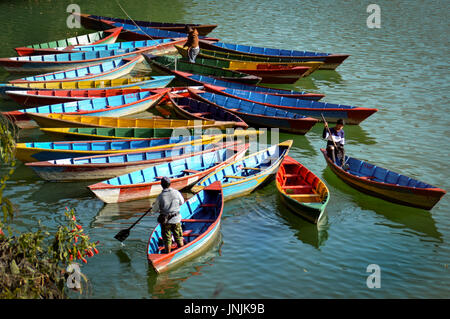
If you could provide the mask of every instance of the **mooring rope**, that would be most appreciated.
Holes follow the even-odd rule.
[[[154,40],[154,38],[153,38],[140,28],[140,26],[138,26],[135,22],[128,14],[123,8],[118,1],[119,0],[115,0],[115,1],[117,4],[125,14],[133,23],[137,28],[152,40]]]

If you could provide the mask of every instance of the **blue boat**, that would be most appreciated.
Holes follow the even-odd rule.
[[[154,93],[149,91],[105,97],[55,104],[47,105],[7,112],[3,112],[3,115],[7,116],[15,121],[25,120],[29,120],[27,113],[36,113],[40,114],[59,113],[94,116],[111,116],[116,117],[134,114],[142,112],[146,110],[159,102],[170,89],[165,89],[158,93]]]
[[[188,187],[192,185],[208,174],[225,165],[243,157],[249,146],[248,144],[242,144],[230,148],[226,148],[160,164],[147,168],[126,174],[88,186],[91,191],[101,200],[106,203],[114,203],[132,201],[157,196],[161,193],[162,189],[160,181],[164,177],[169,177],[171,180],[171,188],[180,190]]]
[[[136,152],[80,157],[26,163],[26,165],[34,170],[42,179],[52,181],[72,181],[101,180],[108,179],[159,164],[164,162],[168,162],[179,159],[238,145],[238,141],[232,141],[223,143],[197,144],[191,145],[191,144],[142,152]]]
[[[123,29],[122,33],[124,33],[119,36],[122,38],[126,37],[127,40],[139,40],[147,38],[151,39],[172,38],[172,39],[179,38],[183,38],[185,43],[188,34],[184,33],[154,28],[142,26],[138,27],[134,25],[111,21],[110,27],[122,27]],[[199,39],[202,39],[216,41],[219,40],[214,38],[203,36],[199,36]]]
[[[192,197],[180,207],[181,220],[184,242],[182,247],[178,247],[174,244],[170,253],[164,251],[165,246],[162,240],[162,232],[160,223],[157,225],[150,236],[147,247],[147,257],[150,264],[157,273],[163,272],[173,268],[186,260],[198,255],[210,247],[219,234],[221,220],[224,202],[221,185],[218,181]]]
[[[243,100],[256,103],[270,107],[281,109],[286,111],[311,117],[321,120],[322,113],[328,122],[335,122],[340,119],[345,119],[346,124],[359,124],[368,117],[378,111],[376,108],[366,108],[337,104],[315,101],[308,101],[301,99],[270,95],[270,94],[246,91],[235,89],[217,87],[209,85],[205,85],[205,89],[216,93]]]
[[[317,119],[312,118],[275,108],[244,100],[230,97],[219,94],[188,89],[192,96],[204,102],[210,103],[219,108],[223,108],[236,114],[248,124],[252,124],[258,127],[263,127],[278,128],[283,131],[299,134],[305,134],[317,123]]]
[[[288,140],[258,152],[249,155],[224,166],[207,175],[192,188],[192,192],[196,193],[215,182],[220,181],[223,189],[224,201],[249,194],[257,188],[266,184],[272,180],[275,176],[281,163],[282,163],[284,158],[288,153],[293,143],[293,140]]]
[[[298,91],[279,89],[272,88],[256,85],[252,85],[222,80],[212,77],[204,75],[194,74],[186,73],[188,72],[173,71],[173,74],[182,80],[186,81],[189,85],[203,85],[207,84],[233,89],[245,90],[247,91],[271,94],[272,95],[290,97],[300,98],[306,100],[319,100],[325,95],[321,94],[310,93],[303,91]]]
[[[139,63],[143,61],[143,56],[137,56],[132,58],[118,59],[91,65],[56,72],[33,76],[26,77],[9,81],[11,83],[38,82],[63,82],[74,81],[115,79],[129,74],[134,67]]]
[[[181,146],[196,143],[209,143],[218,141],[218,137],[188,136],[179,136],[175,137],[169,137],[148,139],[110,140],[86,141],[72,141],[50,142],[39,142],[17,143],[16,148],[16,158],[24,162],[29,162],[44,161],[77,157],[110,154],[114,154],[128,152],[140,152],[158,149]]]
[[[162,44],[166,44],[174,41],[172,39],[168,39],[164,38],[166,39],[144,40],[134,41],[122,42],[118,42],[111,44],[101,44],[95,45],[77,46],[69,50],[76,51],[84,51],[82,52],[91,51],[115,50],[137,49],[141,48],[159,45]]]
[[[37,90],[42,91],[56,91],[54,95],[58,96],[58,91],[60,92],[70,90],[75,91],[86,90],[90,91],[110,89],[115,89],[138,88],[144,89],[155,88],[165,88],[174,78],[174,76],[153,76],[151,77],[145,77],[108,80],[90,81],[61,82],[37,83],[30,82],[13,84],[11,83],[0,83],[0,98],[7,99],[11,98],[10,94],[14,91],[28,91],[32,90],[36,92]],[[50,103],[31,103],[32,97],[27,96],[23,99],[21,99],[19,104],[26,106],[45,105]],[[114,84],[120,82],[122,82],[119,86]],[[23,95],[26,92],[22,92]],[[42,99],[46,100],[45,97]]]
[[[81,23],[86,29],[102,30],[111,28],[111,23],[116,22],[123,23],[131,25],[137,25],[143,27],[155,28],[165,30],[186,33],[186,27],[189,26],[196,28],[200,36],[201,35],[206,35],[212,31],[218,25],[190,24],[178,23],[145,21],[124,19],[112,17],[108,17],[95,15],[73,13],[73,15],[79,15]],[[126,35],[126,31],[121,37],[125,35]]]
[[[200,47],[209,50],[227,52],[235,54],[240,54],[249,56],[253,58],[257,61],[277,62],[304,61],[317,61],[324,62],[324,64],[320,66],[320,69],[335,69],[350,55],[341,55],[329,53],[306,51],[290,50],[270,48],[261,47],[219,42],[200,40]]]
[[[154,54],[159,54],[171,52],[176,52],[174,45],[185,43],[185,39],[179,39],[148,47],[140,48],[131,47],[124,49],[109,50],[66,53],[16,57],[4,58],[0,58],[0,65],[9,72],[52,72],[99,63],[121,58],[132,57],[146,52]]]

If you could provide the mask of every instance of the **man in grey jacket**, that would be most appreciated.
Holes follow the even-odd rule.
[[[180,192],[170,187],[171,183],[169,177],[163,177],[161,180],[161,184],[163,191],[158,196],[152,208],[152,212],[156,213],[158,212],[162,215],[167,215],[162,217],[166,217],[166,222],[161,224],[162,235],[167,253],[171,253],[172,237],[172,232],[174,236],[178,246],[179,247],[183,246],[183,239],[181,221],[180,206],[184,203],[184,199]]]

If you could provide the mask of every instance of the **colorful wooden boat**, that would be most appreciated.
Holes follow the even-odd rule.
[[[109,44],[103,44],[83,46],[79,46],[71,48],[65,49],[69,52],[78,52],[82,51],[85,52],[94,51],[117,50],[122,50],[137,49],[154,46],[163,44],[167,44],[175,40],[172,39],[156,39],[150,40],[145,40],[120,42]]]
[[[157,56],[144,54],[145,58],[150,65],[152,69],[164,74],[174,75],[173,71],[179,71],[192,73],[213,76],[220,79],[249,84],[256,84],[260,82],[262,78],[243,73],[216,67],[183,61],[179,58],[171,56]]]
[[[165,92],[159,93],[154,93],[150,91],[143,92],[92,99],[36,107],[23,109],[15,111],[3,112],[2,114],[14,121],[29,120],[28,113],[46,114],[53,113],[60,113],[95,116],[121,116],[130,115],[142,112],[146,110],[159,102],[165,94]]]
[[[122,29],[121,27],[111,29],[78,36],[60,40],[31,45],[24,47],[19,47],[15,49],[19,56],[39,55],[46,54],[56,54],[59,50],[56,48],[61,48],[72,47],[81,45],[85,45],[108,44],[115,43]]]
[[[287,155],[281,164],[276,176],[276,186],[281,196],[283,202],[293,211],[313,223],[317,223],[323,215],[329,200],[329,191],[325,183],[306,167]]]
[[[96,51],[53,54],[4,58],[0,58],[0,65],[9,72],[54,72],[77,67],[104,62],[121,58],[133,57],[146,52],[154,54],[166,54],[175,51],[174,45],[184,43],[186,39],[177,39],[168,42],[153,46],[136,49],[136,48]]]
[[[204,85],[205,90],[238,99],[263,105],[314,118],[322,121],[322,114],[328,122],[335,122],[339,119],[345,119],[345,124],[358,124],[379,110],[375,108],[366,108],[315,101],[309,101],[301,99],[269,95],[269,94],[231,89],[208,85]]]
[[[195,193],[201,190],[217,181],[221,181],[224,197],[224,201],[249,194],[257,188],[261,187],[271,181],[277,172],[280,165],[292,146],[293,142],[291,139],[270,147],[242,158],[223,166],[207,175],[190,190]]]
[[[141,170],[136,171],[94,184],[87,186],[100,200],[106,203],[117,203],[154,197],[160,194],[162,190],[160,182],[161,178],[165,176],[171,178],[171,187],[179,190],[187,188],[208,174],[225,165],[243,157],[249,146],[248,144],[243,144],[238,146],[214,151],[157,165]]]
[[[0,96],[6,96],[14,100],[19,104],[25,106],[38,106],[62,103],[115,95],[121,95],[125,89],[126,94],[140,92],[139,89],[164,88],[174,79],[174,76],[153,76],[151,77],[134,77],[109,80],[89,81],[29,83],[4,85],[0,83]]]
[[[352,187],[367,194],[384,199],[388,201],[400,204],[429,210],[433,208],[446,193],[447,191],[401,174],[397,173],[349,156],[345,156],[345,170],[332,161],[327,155],[326,149],[321,150],[328,165],[331,169],[339,178]]]
[[[157,22],[153,22],[136,20],[132,20],[116,18],[94,15],[84,14],[80,14],[74,13],[74,15],[79,15],[81,24],[87,29],[102,30],[106,28],[110,28],[110,24],[105,23],[101,20],[103,20],[127,24],[131,25],[135,24],[142,27],[156,28],[158,29],[177,32],[185,33],[186,27],[187,26],[195,27],[198,31],[199,35],[204,36],[208,34],[214,30],[218,25],[187,24],[177,23]]]
[[[217,60],[224,61],[229,64],[229,68],[235,70],[256,69],[262,65],[269,65],[269,67],[277,66],[282,67],[308,67],[309,69],[305,72],[303,76],[308,76],[315,71],[319,69],[323,62],[314,61],[298,62],[274,62],[256,61],[252,61],[249,59],[245,60],[245,58],[249,56],[236,55],[234,58],[234,54],[224,52],[214,51],[204,49],[200,49],[200,53],[196,56],[199,58]],[[179,45],[174,46],[180,54],[185,58],[188,58],[187,48]]]
[[[176,114],[183,118],[194,120],[199,120],[203,121],[208,120],[212,120],[222,122],[230,122],[235,123],[235,126],[238,127],[248,128],[248,125],[238,116],[222,108],[216,108],[211,104],[200,101],[186,97],[176,97],[177,95],[170,93],[168,95],[172,107]]]
[[[200,40],[200,47],[205,49],[217,51],[229,52],[235,54],[240,54],[258,58],[263,58],[267,59],[267,62],[280,62],[303,61],[319,61],[325,63],[319,68],[324,69],[328,69],[335,70],[343,61],[349,57],[349,55],[334,54],[317,52],[305,51],[289,50],[268,48],[235,44],[202,40]]]
[[[16,158],[24,162],[31,162],[52,160],[85,156],[91,156],[109,154],[114,154],[128,152],[141,152],[191,144],[204,144],[217,142],[224,138],[224,135],[216,136],[180,136],[168,138],[145,139],[139,140],[134,139],[122,140],[81,141],[47,142],[38,142],[16,143]]]
[[[179,135],[210,135],[223,133],[225,131],[212,126],[207,128],[200,126],[192,128],[181,127],[175,128],[128,128],[124,127],[118,128],[87,127],[73,128],[40,128],[41,131],[52,136],[62,138],[90,140],[105,139],[144,139],[162,137],[167,137]],[[240,130],[233,133],[233,134],[241,136],[251,136],[260,134],[260,131],[250,130]]]
[[[306,100],[319,100],[325,96],[322,94],[310,93],[302,91],[297,91],[280,89],[270,88],[262,86],[251,85],[240,83],[216,79],[208,76],[177,71],[172,71],[175,76],[179,79],[191,85],[199,85],[203,86],[207,84],[229,88],[269,94],[272,95],[289,97],[296,98],[300,98]]]
[[[108,179],[162,163],[202,154],[208,152],[212,152],[221,149],[236,146],[240,143],[233,141],[230,142],[206,144],[186,145],[143,152],[134,152],[105,155],[79,157],[26,163],[26,165],[34,170],[42,179],[52,181],[72,181],[99,180]]]
[[[231,62],[236,68],[240,63],[244,63],[245,67],[256,68],[257,65],[262,64],[280,65],[287,66],[301,66],[308,67],[311,69],[304,74],[307,76],[319,69],[324,63],[319,61],[306,61],[284,62],[283,61],[271,62],[269,58],[252,56],[241,54],[236,54],[228,52],[220,51],[208,50],[201,47],[198,57],[203,58],[220,60],[227,61]],[[178,51],[183,57],[187,57],[187,49],[177,45],[175,47]]]
[[[142,56],[140,55],[130,58],[118,59],[91,65],[70,69],[63,71],[56,72],[33,76],[26,77],[9,81],[10,83],[43,82],[65,82],[74,81],[97,80],[107,80],[119,78],[125,76],[130,73],[133,68],[144,60]]]
[[[310,69],[309,67],[297,66],[290,66],[278,64],[261,63],[253,64],[249,64],[252,62],[240,62],[236,63],[228,61],[215,59],[197,58],[195,64],[206,65],[235,71],[256,76],[261,78],[261,83],[276,84],[292,84],[296,82],[307,73]],[[180,61],[189,62],[185,57]]]
[[[216,127],[222,129],[238,126],[239,123],[236,123],[232,121],[218,121],[207,119],[185,119],[187,120],[178,119],[146,118],[107,117],[88,116],[76,115],[67,115],[63,113],[47,114],[42,114],[28,113],[29,117],[36,122],[41,127],[45,128],[84,127],[124,128],[122,127],[133,128],[183,128],[192,129],[196,127],[201,127],[205,129],[212,127]]]
[[[103,21],[110,27],[122,27],[123,29],[119,37],[124,40],[131,41],[150,39],[173,38],[171,39],[180,38],[184,38],[184,41],[186,41],[187,34],[186,33],[171,31],[160,29],[134,25],[133,23],[129,24],[111,21]],[[199,39],[203,39],[209,41],[217,41],[220,39],[204,36],[199,36]]]
[[[213,244],[219,233],[224,201],[223,199],[222,188],[219,182],[216,182],[191,198],[180,207],[181,220],[184,242],[182,247],[178,247],[174,243],[170,253],[164,251],[165,246],[162,240],[162,232],[160,223],[156,226],[150,236],[147,247],[147,257],[150,264],[155,271],[159,273],[172,269],[189,259],[191,259],[205,251]]]
[[[313,118],[307,117],[290,112],[256,103],[213,93],[189,89],[189,91],[193,97],[207,103],[210,103],[218,108],[223,108],[236,114],[248,124],[251,124],[257,127],[278,128],[282,131],[300,134],[305,134],[316,124],[318,120]]]

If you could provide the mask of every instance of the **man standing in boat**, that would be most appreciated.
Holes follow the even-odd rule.
[[[340,163],[340,166],[343,166],[345,159],[345,153],[344,149],[345,139],[345,134],[343,129],[344,125],[343,119],[339,119],[337,122],[335,127],[329,128],[326,120],[324,123],[324,129],[322,135],[324,139],[327,139],[327,154],[333,161],[333,162],[337,164],[336,159],[339,159]]]
[[[152,212],[159,213],[158,221],[161,225],[162,235],[166,250],[166,254],[171,252],[172,238],[172,233],[178,246],[178,248],[183,246],[183,234],[181,223],[180,207],[184,202],[184,198],[180,192],[170,187],[171,182],[168,177],[163,177],[161,180],[161,185],[163,190],[158,196],[152,208]]]
[[[188,38],[186,43],[182,46],[184,47],[188,47],[188,54],[189,62],[194,63],[195,63],[196,58],[200,51],[199,42],[198,32],[196,29],[189,26],[186,26],[186,30],[188,34]]]

